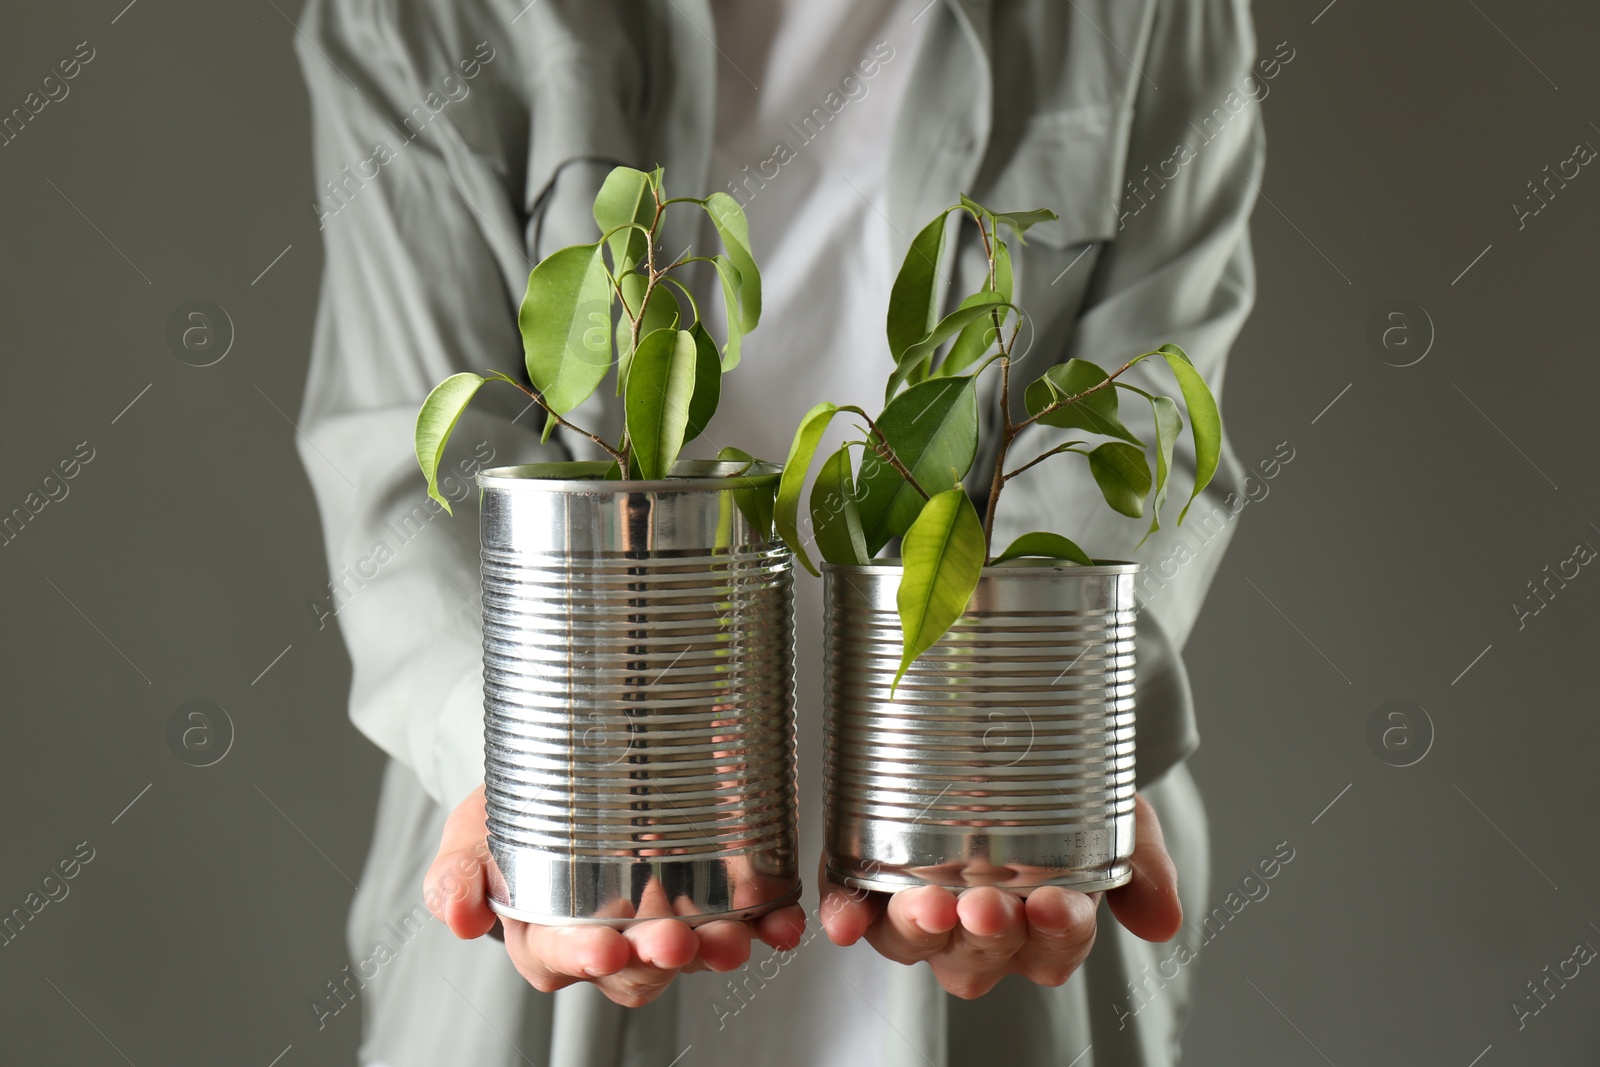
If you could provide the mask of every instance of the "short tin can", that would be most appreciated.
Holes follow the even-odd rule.
[[[943,638],[914,662],[896,689],[891,689],[901,657],[902,635],[896,603],[902,570],[894,560],[855,566],[825,564],[825,834],[829,875],[843,885],[885,891],[930,884],[957,888],[987,885],[1021,890],[1054,884],[1089,892],[1123,885],[1131,876],[1135,788],[1135,564],[1068,565],[1044,560],[1020,560],[986,568],[966,610]]]

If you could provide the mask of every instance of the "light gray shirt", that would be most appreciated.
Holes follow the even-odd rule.
[[[444,813],[482,779],[481,682],[474,471],[481,466],[590,455],[583,440],[539,442],[530,412],[487,391],[457,427],[445,491],[460,502],[453,520],[426,502],[410,444],[415,411],[432,384],[458,370],[521,372],[516,312],[531,264],[559,247],[593,239],[590,201],[612,164],[664,165],[675,191],[709,193],[717,79],[738,76],[718,48],[708,0],[310,0],[301,19],[300,53],[314,113],[316,201],[327,265],[302,416],[302,457],[319,504],[335,591],[323,624],[339,626],[352,658],[351,719],[391,757],[373,848],[351,918],[352,958],[366,960],[379,940],[392,951],[362,988],[366,1060],[391,1064],[667,1064],[679,1053],[677,988],[649,1007],[628,1013],[582,986],[549,997],[528,989],[493,940],[456,944],[440,926],[412,922]],[[932,0],[891,145],[884,214],[901,243],[963,191],[1001,210],[1049,207],[1060,213],[1015,249],[1017,298],[1031,318],[1027,371],[1076,356],[1112,367],[1167,340],[1181,344],[1220,394],[1226,357],[1254,296],[1247,224],[1264,157],[1257,98],[1277,61],[1259,62],[1244,0]],[[1181,529],[1172,523],[1138,547],[1145,526],[1109,513],[1084,470],[1043,465],[1010,487],[997,538],[1041,528],[1065,531],[1098,556],[1142,561],[1138,704],[1139,783],[1164,818],[1191,914],[1204,902],[1204,820],[1182,761],[1199,741],[1181,651],[1231,533],[1243,472],[1227,447],[1220,471]],[[1106,917],[1091,961],[1059,990],[1009,980],[977,1003],[946,998],[924,968],[899,969],[872,1006],[891,1022],[884,1049],[863,1050],[863,1062],[956,1063],[1001,1034],[1011,1063],[1136,1064],[1171,1063],[1194,968],[1130,937]],[[977,287],[983,252],[969,231],[941,264],[957,296]],[[602,390],[575,418],[611,434],[620,422],[616,401]],[[1032,427],[1019,454],[1042,451],[1060,431]],[[1185,493],[1193,452],[1180,442],[1174,495]],[[1135,385],[1171,391],[1148,363],[1129,375]],[[836,950],[818,934],[798,951],[823,956]],[[664,238],[675,249],[701,237],[683,229]],[[737,374],[760,374],[755,356]],[[1131,429],[1150,428],[1129,408]]]

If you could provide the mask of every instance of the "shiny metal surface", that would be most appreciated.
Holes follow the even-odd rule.
[[[918,885],[1032,887],[1055,884],[1092,892],[1128,881],[1134,838],[1134,581],[1139,565],[1067,566],[1041,560],[1022,560],[986,569],[965,614],[945,637],[913,663],[891,699],[890,690],[903,648],[896,601],[901,571],[891,560],[864,566],[825,565],[825,836],[830,875],[845,885],[888,891]]]
[[[739,504],[777,484],[777,467],[684,462],[660,482],[603,482],[604,464],[529,465],[480,472],[487,801],[490,849],[499,870],[491,880],[491,905],[502,915],[542,924],[603,923],[616,926],[668,915],[693,923],[723,917],[748,917],[792,901],[798,894],[795,775],[791,555],[775,538],[756,529]]]

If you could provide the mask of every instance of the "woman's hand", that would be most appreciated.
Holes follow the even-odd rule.
[[[821,920],[830,940],[839,945],[850,945],[863,937],[886,958],[909,965],[926,959],[944,990],[968,1000],[989,992],[1004,976],[1017,973],[1040,985],[1059,986],[1068,980],[1088,955],[1096,937],[1096,910],[1101,893],[1086,894],[1054,886],[1030,890],[1025,898],[1012,891],[989,887],[969,888],[958,895],[942,887],[921,887],[890,894],[857,892],[827,881],[825,863],[818,877],[822,888]],[[1112,913],[1125,928],[1147,941],[1166,941],[1176,934],[1182,922],[1175,867],[1166,850],[1154,808],[1141,796],[1136,798],[1136,845],[1132,860],[1134,875],[1130,883],[1106,893]]]
[[[658,997],[679,971],[730,971],[744,964],[749,958],[752,935],[777,949],[793,949],[799,942],[806,922],[802,907],[794,904],[750,921],[714,920],[692,928],[677,919],[655,919],[620,930],[598,925],[539,926],[497,916],[487,904],[488,874],[492,860],[488,852],[484,792],[481,786],[455,809],[445,824],[439,851],[426,877],[424,898],[432,914],[448,925],[458,938],[473,939],[490,932],[499,920],[510,959],[529,983],[542,992],[552,992],[578,981],[594,982],[614,1003],[636,1008]]]

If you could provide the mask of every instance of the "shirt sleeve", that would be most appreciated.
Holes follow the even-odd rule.
[[[508,386],[487,385],[456,427],[440,476],[454,516],[429,501],[412,446],[415,414],[431,387],[453,372],[496,369],[521,377],[517,309],[529,268],[523,190],[513,186],[520,169],[469,147],[462,130],[516,130],[519,104],[494,68],[494,42],[477,40],[472,27],[403,25],[388,6],[311,0],[301,17],[296,43],[313,110],[315,192],[326,261],[297,442],[320,511],[331,583],[318,623],[342,632],[352,665],[350,716],[361,732],[416,774],[432,797],[449,806],[459,801],[483,777],[482,698],[476,471],[486,466],[570,458],[556,440],[541,446],[526,399]]]
[[[1255,39],[1245,0],[1164,0],[1155,13],[1129,138],[1124,177],[1133,184],[1121,206],[1120,230],[1098,255],[1082,312],[1064,356],[1084,358],[1109,370],[1168,341],[1182,345],[1221,402],[1228,353],[1254,302],[1254,273],[1248,225],[1263,167],[1264,141],[1254,74]],[[1177,448],[1161,530],[1139,545],[1149,524],[1110,512],[1083,463],[1051,460],[1017,479],[1018,499],[1001,510],[1006,537],[1034,528],[1066,531],[1097,557],[1139,561],[1146,567],[1136,584],[1143,606],[1139,628],[1139,782],[1150,783],[1198,745],[1193,704],[1181,653],[1232,532],[1243,474],[1226,439],[1219,470],[1179,528],[1175,521],[1192,485],[1195,457],[1187,423]],[[1068,437],[1063,431],[1035,425],[1018,436],[1007,465],[1012,468]],[[1144,361],[1121,379],[1149,391],[1178,396],[1164,360]],[[1153,431],[1147,403],[1124,391],[1122,409],[1126,424],[1148,442]]]

